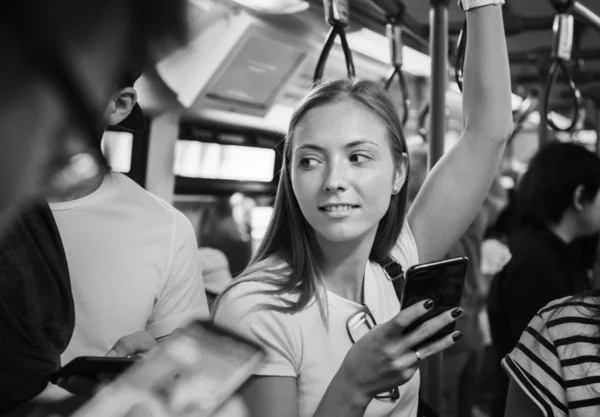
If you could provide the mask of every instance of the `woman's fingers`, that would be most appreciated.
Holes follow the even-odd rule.
[[[393,324],[393,329],[390,333],[390,337],[399,337],[403,335],[404,330],[414,322],[424,315],[434,307],[434,302],[431,300],[425,300],[404,309],[389,322]]]
[[[405,335],[403,342],[409,347],[412,348],[420,344],[435,334],[446,326],[456,321],[462,314],[462,309],[458,308],[454,308],[428,320],[422,324],[413,331]]]
[[[459,330],[440,339],[434,341],[426,345],[412,351],[407,354],[414,358],[415,365],[416,364],[421,361],[446,349],[451,346],[462,337],[462,333]]]

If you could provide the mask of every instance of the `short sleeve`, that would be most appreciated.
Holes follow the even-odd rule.
[[[407,221],[405,222],[398,239],[392,250],[391,255],[403,268],[405,270],[414,265],[419,264],[419,258],[417,246],[411,229]]]
[[[265,349],[266,356],[261,365],[255,372],[256,375],[267,376],[298,376],[301,354],[301,344],[300,329],[294,315],[272,310],[263,305],[268,304],[272,305],[276,302],[273,296],[256,293],[267,287],[255,282],[244,282],[229,289],[220,301],[214,314],[214,323],[257,343]]]
[[[549,329],[543,316],[538,313],[534,317],[524,331],[518,343],[511,353],[506,356],[502,362],[503,367],[513,381],[517,383],[520,387],[532,400],[546,416],[565,416],[569,415],[560,358]]]
[[[146,330],[156,338],[167,335],[177,328],[184,326],[193,319],[208,318],[209,314],[207,302],[200,265],[195,233],[190,222],[183,214],[176,212],[174,218],[174,222],[167,276],[161,292],[155,303],[151,316],[148,321]]]

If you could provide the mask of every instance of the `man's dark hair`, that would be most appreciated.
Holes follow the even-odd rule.
[[[37,43],[41,42],[51,48],[62,48],[70,44],[89,41],[101,27],[105,27],[117,18],[126,18],[130,30],[126,47],[129,62],[133,61],[145,63],[149,56],[160,50],[184,43],[187,37],[187,26],[185,18],[186,6],[185,0],[54,0],[21,0],[13,3],[0,14],[0,34],[14,38],[20,38]]]
[[[580,145],[572,143],[553,142],[544,146],[533,158],[518,187],[516,203],[521,224],[526,224],[538,227],[545,227],[558,223],[562,218],[567,209],[573,206],[574,192],[578,186],[583,186],[582,200],[587,202],[594,199],[600,188],[600,158]]]

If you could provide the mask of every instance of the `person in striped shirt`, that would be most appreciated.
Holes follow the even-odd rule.
[[[566,297],[552,302],[538,312],[530,322],[513,351],[503,359],[502,364],[510,379],[509,392],[506,405],[505,416],[535,417],[539,416],[554,417],[591,417],[600,415],[600,289],[582,295]]]

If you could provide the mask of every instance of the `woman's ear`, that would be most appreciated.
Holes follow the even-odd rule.
[[[106,119],[108,125],[112,126],[117,125],[129,116],[133,108],[137,102],[137,94],[134,88],[130,87],[127,87],[122,89],[116,94],[112,98],[108,108],[108,113]]]
[[[408,167],[409,163],[408,162],[408,155],[405,153],[403,153],[400,162],[396,165],[395,169],[393,182],[392,187],[392,194],[398,194],[402,188],[405,182],[407,177]]]
[[[575,190],[573,194],[573,206],[576,211],[582,211],[584,207],[585,202],[583,197],[584,187],[583,185],[580,185],[575,188]]]

